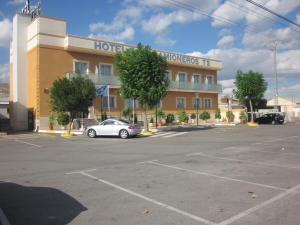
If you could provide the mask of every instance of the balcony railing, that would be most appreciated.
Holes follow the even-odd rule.
[[[203,91],[214,92],[221,93],[222,91],[222,86],[219,84],[214,84],[194,83],[188,82],[170,81],[170,89],[182,90]],[[72,72],[68,73],[66,73],[66,77],[69,78],[80,76],[86,77],[93,81],[96,85],[107,85],[120,86],[121,84],[116,75],[91,74],[93,73],[83,74],[79,74]]]
[[[196,83],[186,82],[174,81],[170,81],[170,89],[181,89],[186,90],[203,91],[216,92],[221,93],[222,91],[222,86],[219,84],[214,84]]]
[[[81,76],[86,77],[93,81],[96,85],[109,85],[120,86],[121,83],[120,82],[116,76],[112,75],[95,74],[91,73],[85,74],[80,74],[72,72],[68,72],[70,73],[66,73],[66,77],[68,78],[72,78],[77,76]]]

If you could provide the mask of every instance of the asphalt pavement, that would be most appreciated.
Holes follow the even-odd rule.
[[[299,209],[300,205],[300,125],[292,124],[252,127],[243,126],[211,128],[180,128],[160,132],[152,136],[124,139],[112,137],[90,139],[84,136],[65,138],[58,135],[25,133],[0,137],[0,224],[5,225],[64,225],[68,224],[81,225],[159,225],[176,224],[185,225],[189,224],[242,225],[300,225]]]

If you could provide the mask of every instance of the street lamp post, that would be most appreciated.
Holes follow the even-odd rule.
[[[198,93],[194,94],[196,95],[196,110],[197,120],[196,118],[197,122],[197,127],[199,124],[199,115],[198,117],[199,111],[199,94]]]

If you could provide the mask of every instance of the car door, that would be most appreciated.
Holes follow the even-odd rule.
[[[104,121],[102,126],[101,127],[100,135],[113,135],[114,131],[114,127],[115,121],[111,120],[108,120]]]

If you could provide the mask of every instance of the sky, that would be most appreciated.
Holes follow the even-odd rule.
[[[252,70],[263,74],[264,78],[268,83],[268,89],[264,96],[268,99],[273,98],[275,93],[275,82],[273,64],[273,51],[275,43],[277,44],[277,64],[279,96],[300,97],[300,27],[287,22],[249,3],[245,0],[97,0],[76,1],[72,0],[41,0],[42,15],[58,17],[67,20],[67,32],[71,34],[131,44],[141,43],[149,45],[153,48],[215,59],[223,61],[223,68],[218,74],[219,83],[223,85],[223,93],[231,95],[234,85],[236,71],[241,70],[245,72]],[[9,46],[12,30],[12,19],[15,13],[20,11],[24,4],[25,0],[0,0],[0,82],[9,82]],[[300,0],[253,0],[296,23],[300,25]],[[36,4],[36,0],[31,3]]]

